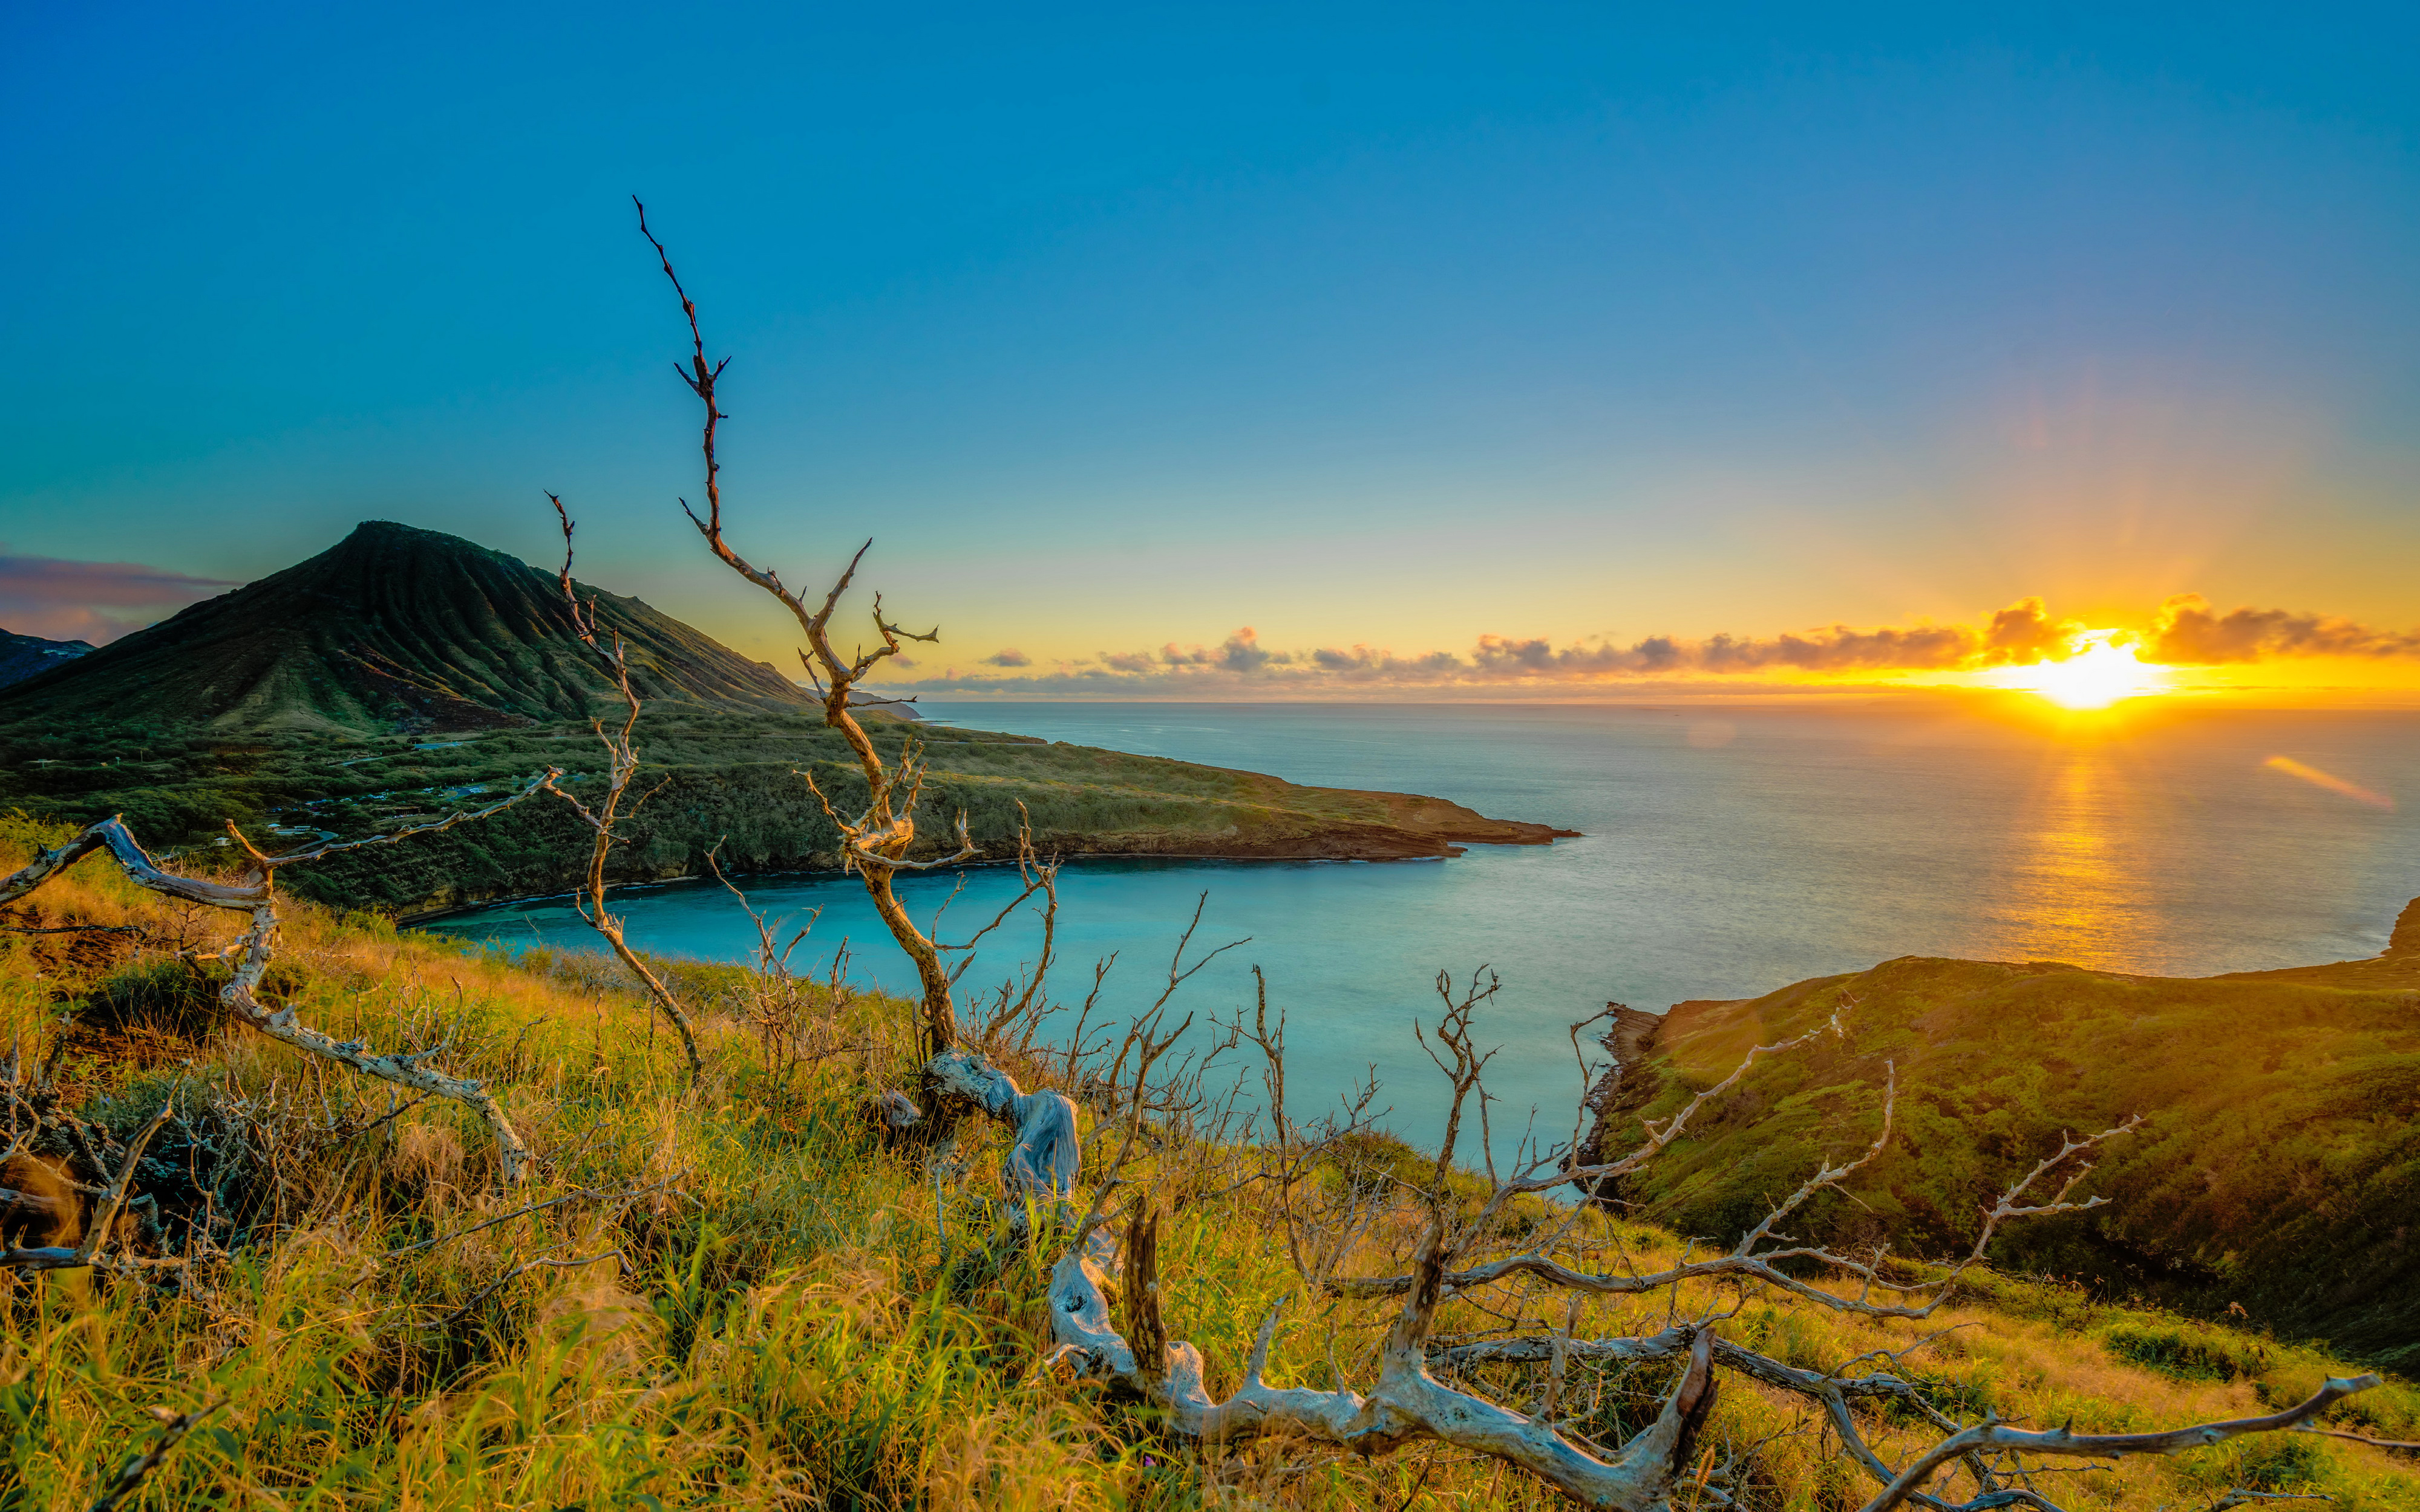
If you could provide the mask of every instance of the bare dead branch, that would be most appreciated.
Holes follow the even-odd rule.
[[[154,861],[117,817],[94,823],[60,847],[44,850],[23,868],[0,882],[0,905],[23,898],[83,856],[105,850],[136,886],[180,901],[250,915],[250,927],[218,957],[232,962],[233,973],[219,1000],[248,1026],[279,1042],[408,1088],[465,1103],[488,1124],[498,1144],[501,1180],[508,1186],[520,1181],[529,1154],[502,1111],[478,1081],[444,1076],[423,1064],[434,1051],[372,1055],[360,1041],[341,1041],[296,1021],[292,1007],[270,1010],[256,995],[271,960],[278,923],[274,903],[273,869],[308,856],[273,857],[253,866],[251,879],[241,883],[214,882],[169,873]],[[551,768],[507,799],[462,818],[485,817],[521,801],[548,785],[559,772]],[[348,849],[401,841],[439,825],[349,843]]]
[[[618,1247],[584,1257],[565,1259],[543,1256],[512,1265],[500,1276],[475,1292],[431,1327],[433,1331],[442,1333],[472,1311],[489,1297],[529,1272],[542,1268],[579,1269],[611,1258],[616,1260],[623,1271],[629,1269],[628,1259]]]
[[[703,1076],[704,1067],[692,1022],[666,983],[629,948],[622,920],[608,909],[606,872],[625,799],[640,764],[632,734],[644,705],[630,680],[626,649],[618,634],[608,638],[601,633],[594,599],[582,605],[572,577],[574,524],[559,496],[547,494],[558,517],[566,552],[558,578],[577,638],[596,656],[627,711],[618,730],[609,733],[602,719],[590,721],[608,756],[605,795],[593,810],[558,786],[551,773],[542,785],[568,803],[592,829],[592,842],[582,887],[574,903],[585,921],[605,940],[625,969],[631,973],[681,1041],[693,1087]]]
[[[694,301],[688,296],[662,243],[646,225],[644,206],[633,196],[641,228],[680,301],[692,341],[689,365],[677,372],[703,407],[701,447],[705,469],[705,515],[681,501],[681,508],[715,555],[743,579],[770,594],[792,613],[807,642],[799,655],[823,702],[826,724],[843,735],[867,785],[867,807],[853,820],[839,815],[818,789],[815,795],[841,832],[845,868],[859,874],[884,925],[917,967],[923,994],[922,1017],[927,1057],[950,1050],[959,1036],[950,976],[932,943],[899,903],[892,886],[895,873],[954,865],[981,854],[969,836],[963,812],[955,825],[956,849],[941,858],[910,860],[918,838],[913,812],[923,772],[913,736],[904,744],[895,768],[888,764],[851,711],[864,702],[854,690],[882,659],[897,655],[904,640],[937,641],[939,629],[916,634],[885,618],[877,595],[872,619],[879,644],[856,656],[843,656],[832,643],[830,624],[872,542],[861,544],[817,607],[812,609],[772,571],[757,568],[730,546],[723,533],[716,428],[726,416],[719,408],[716,387],[730,359],[708,363]]]
[[[2420,1454],[2420,1442],[2393,1441],[2374,1438],[2359,1434],[2304,1425],[2300,1431],[2338,1439],[2397,1454]]]
[[[2075,1434],[2070,1426],[2048,1431],[2029,1431],[1995,1422],[1978,1425],[1946,1438],[1910,1462],[1860,1512],[1888,1512],[1925,1484],[1945,1464],[1978,1449],[2001,1449],[2039,1455],[2112,1458],[2142,1455],[2166,1456],[2209,1446],[2241,1436],[2298,1427],[2340,1399],[2383,1384],[2379,1375],[2367,1374],[2353,1378],[2330,1378],[2305,1401],[2275,1413],[2258,1417],[2203,1423],[2157,1432],[2130,1434]]]
[[[91,1512],[111,1512],[152,1473],[193,1427],[226,1405],[231,1397],[224,1395],[196,1411],[172,1415],[157,1408],[153,1412],[163,1425],[149,1450],[128,1460],[91,1507]]]
[[[583,1199],[592,1199],[610,1202],[646,1196],[670,1186],[676,1178],[667,1179],[648,1186],[611,1194],[583,1188],[523,1206],[468,1226],[451,1232],[394,1249],[380,1257],[381,1263],[441,1246],[510,1220]]]
[[[134,1174],[142,1153],[159,1129],[175,1114],[174,1099],[164,1103],[129,1144],[125,1157],[109,1190],[105,1205],[77,1253],[78,1264],[92,1265],[108,1242],[132,1185]]]

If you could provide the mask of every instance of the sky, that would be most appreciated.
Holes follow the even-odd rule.
[[[0,7],[0,627],[101,641],[328,548],[361,519],[399,519],[553,563],[552,488],[581,519],[582,578],[646,599],[758,657],[795,666],[781,609],[709,559],[675,501],[698,495],[697,407],[672,371],[687,332],[628,203],[644,196],[727,370],[721,460],[733,543],[797,585],[822,584],[862,539],[888,609],[944,633],[888,675],[935,691],[1159,696],[1601,695],[1812,680],[2009,677],[2114,644],[2199,687],[2420,688],[2420,99],[2415,13],[2383,6],[1633,7],[651,7],[646,5]]]

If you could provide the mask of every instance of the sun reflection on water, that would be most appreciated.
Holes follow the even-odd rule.
[[[2142,851],[2149,818],[2144,808],[2159,801],[2156,792],[2124,763],[2118,748],[2100,743],[2078,743],[2053,750],[2013,837],[2007,922],[2009,949],[2023,959],[2058,961],[2080,965],[2118,966],[2143,959],[2154,913],[2145,894],[2150,882]]]

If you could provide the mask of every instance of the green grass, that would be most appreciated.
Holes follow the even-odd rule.
[[[2139,1298],[2213,1319],[2250,1319],[2404,1371],[2420,1363],[2420,1250],[2397,1238],[2420,1196],[2420,1129],[2412,1119],[2420,1061],[2420,956],[2256,976],[2197,980],[2111,976],[2065,966],[1907,958],[1737,1003],[1686,1005],[1668,1017],[1639,1073],[1625,1078],[1618,1110],[1625,1121],[1663,1118],[1731,1071],[1750,1044],[1778,1042],[1822,1024],[1844,999],[1844,1035],[1760,1063],[1624,1193],[1664,1222],[1717,1239],[1743,1231],[1823,1152],[1841,1155],[1872,1138],[1888,1063],[1898,1067],[1897,1136],[1851,1196],[1825,1192],[1793,1221],[1793,1232],[1831,1242],[1946,1253],[1973,1232],[1976,1212],[2066,1133],[2090,1134],[2139,1112],[2143,1127],[2094,1152],[2092,1180],[2076,1194],[2110,1199],[2096,1211],[2011,1227],[1993,1253],[2007,1265],[2083,1281],[2103,1298]]]
[[[446,736],[442,748],[419,750],[431,737],[255,734],[235,738],[196,730],[80,728],[71,738],[21,726],[0,726],[0,802],[70,824],[119,813],[147,844],[224,851],[224,823],[232,817],[264,845],[302,844],[309,836],[267,834],[271,823],[354,838],[489,802],[550,764],[565,768],[574,794],[593,793],[602,751],[586,727],[560,725]],[[918,812],[925,855],[947,843],[959,813],[988,856],[1014,857],[1020,823],[1029,822],[1043,852],[1139,854],[1435,856],[1451,838],[1520,838],[1518,825],[1497,825],[1439,799],[1299,786],[1255,774],[974,731],[932,728],[913,732],[932,765]],[[712,847],[734,873],[836,868],[838,833],[798,772],[809,771],[842,810],[862,805],[863,780],[838,734],[809,714],[718,714],[672,704],[650,706],[639,727],[645,803],[623,824],[610,875],[618,883],[703,874]],[[589,841],[583,825],[561,801],[544,795],[493,818],[414,841],[411,847],[344,856],[290,874],[299,894],[334,904],[407,913],[483,898],[551,894],[576,885]],[[911,733],[896,721],[875,721],[870,733],[893,762]]]
[[[806,996],[829,1056],[770,1062],[749,1018],[764,987],[737,968],[684,965],[678,979],[703,1024],[709,1074],[689,1089],[676,1047],[609,967],[580,954],[506,957],[396,932],[376,917],[290,907],[279,989],[307,1021],[383,1045],[450,1042],[445,1066],[488,1080],[540,1160],[526,1192],[497,1194],[482,1130],[448,1103],[426,1103],[385,1123],[387,1093],[209,1017],[209,971],[73,936],[0,936],[0,1013],[90,1117],[124,1131],[168,1097],[241,1147],[215,1189],[232,1257],[194,1288],[0,1280],[0,1510],[82,1506],[156,1428],[151,1413],[225,1401],[147,1484],[139,1506],[551,1508],[1544,1507],[1561,1504],[1517,1475],[1431,1445],[1371,1462],[1272,1445],[1200,1453],[1088,1387],[1039,1375],[1045,1256],[988,1252],[1002,1134],[970,1122],[941,1169],[879,1149],[856,1113],[868,1087],[905,1083],[915,1062],[905,1006],[875,995]],[[2347,1366],[2321,1351],[2097,1301],[2073,1287],[1985,1274],[1975,1296],[1920,1329],[1962,1324],[1910,1361],[1947,1406],[2027,1420],[2129,1429],[2255,1412]],[[1221,1196],[1244,1154],[1171,1134],[1134,1176],[1173,1204],[1162,1248],[1166,1316],[1210,1358],[1214,1390],[1230,1388],[1262,1317],[1297,1284],[1251,1190]],[[2355,1509],[2420,1506],[2412,1467],[2363,1447],[2304,1436],[2058,1479],[2067,1507],[2199,1506],[2235,1484],[2322,1492]],[[1800,1403],[1729,1380],[1709,1440],[1740,1458],[1743,1504],[1777,1512],[1851,1507],[1871,1489],[1823,1449]],[[1724,1328],[1729,1336],[1809,1368],[1914,1342],[1919,1326],[1849,1319],[1753,1296]],[[1388,1304],[1297,1302],[1272,1356],[1273,1381],[1322,1387],[1362,1379]],[[180,926],[96,857],[31,900],[40,919]],[[1667,1372],[1579,1369],[1568,1388],[1588,1430],[1618,1437],[1652,1413]],[[1373,1135],[1314,1173],[1326,1191],[1377,1190],[1419,1158],[1402,1143]],[[2395,1438],[2420,1434],[2420,1395],[2399,1383],[2338,1408],[2335,1423]],[[1682,1247],[1668,1230],[1599,1213],[1583,1220],[1591,1242],[1653,1265]],[[1606,1299],[1583,1309],[1583,1332],[1652,1331],[1665,1300]],[[1380,1223],[1347,1259],[1359,1272],[1399,1269],[1409,1232]],[[1515,1406],[1535,1395],[1536,1376],[1506,1368],[1474,1383]],[[1879,1417],[1869,1427],[1885,1454],[1906,1454],[1930,1430]],[[43,830],[0,825],[0,865],[13,866]],[[600,1195],[476,1227],[524,1204],[579,1192]],[[1560,1302],[1514,1292],[1496,1302],[1531,1315]],[[1454,1304],[1442,1327],[1494,1326]],[[1684,1315],[1722,1300],[1710,1291],[1679,1300]],[[194,1203],[163,1202],[172,1235]],[[533,1258],[596,1262],[520,1271]]]

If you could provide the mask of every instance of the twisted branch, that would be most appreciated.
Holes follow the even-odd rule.
[[[571,807],[592,829],[593,840],[582,892],[573,900],[583,919],[607,941],[621,964],[637,978],[654,1005],[679,1036],[693,1086],[702,1077],[704,1069],[692,1022],[666,983],[628,946],[623,921],[606,907],[606,870],[624,800],[640,764],[632,736],[643,704],[631,683],[625,646],[618,633],[611,637],[610,650],[599,625],[594,598],[582,604],[571,576],[574,525],[559,497],[548,492],[562,529],[566,553],[558,578],[577,638],[597,656],[619,693],[627,712],[618,731],[609,733],[601,718],[590,721],[609,758],[606,794],[594,810],[556,785],[551,773],[543,785]]]
[[[850,710],[866,702],[853,691],[879,662],[901,652],[903,641],[937,642],[939,628],[915,633],[885,618],[878,594],[870,617],[879,644],[845,656],[835,648],[830,624],[872,542],[859,547],[818,607],[812,609],[771,570],[758,569],[725,541],[720,494],[717,426],[727,415],[718,408],[717,384],[731,359],[708,360],[696,310],[661,243],[646,226],[644,205],[633,196],[640,226],[679,300],[692,342],[689,364],[675,369],[703,406],[702,441],[706,510],[702,517],[684,497],[679,505],[715,555],[742,578],[770,594],[793,614],[806,640],[799,658],[823,703],[826,724],[843,734],[868,786],[867,807],[854,819],[844,819],[808,774],[800,773],[841,834],[845,867],[860,875],[879,917],[918,969],[923,995],[922,1013],[927,1057],[948,1051],[959,1038],[951,980],[933,941],[918,928],[893,893],[894,874],[954,865],[979,854],[961,813],[955,827],[957,848],[947,856],[921,861],[908,860],[917,838],[913,812],[924,772],[914,739],[908,738],[895,769],[889,766]]]
[[[440,822],[352,841],[329,843],[271,857],[244,843],[250,857],[250,879],[241,883],[215,882],[168,873],[146,852],[117,816],[92,824],[60,847],[46,850],[0,884],[0,906],[26,896],[85,856],[105,851],[136,886],[181,901],[250,915],[250,927],[218,956],[233,961],[233,975],[218,996],[241,1023],[271,1039],[395,1085],[464,1103],[487,1123],[498,1143],[500,1178],[507,1187],[520,1181],[529,1153],[491,1096],[478,1080],[445,1076],[423,1064],[435,1050],[382,1055],[371,1054],[361,1041],[338,1041],[296,1020],[294,1007],[269,1009],[256,995],[273,954],[278,921],[274,902],[274,872],[284,866],[429,833],[503,811],[550,786],[560,771],[551,767],[507,797],[478,810],[458,812]]]

